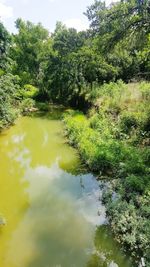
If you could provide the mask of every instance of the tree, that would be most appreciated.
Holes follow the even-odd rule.
[[[15,68],[14,66],[14,71],[15,75],[16,73],[20,75],[23,84],[28,83],[32,83],[36,85],[40,74],[41,67],[41,63],[43,60],[47,51],[48,46],[50,37],[49,38],[49,33],[40,23],[36,25],[30,22],[29,21],[25,22],[21,19],[16,20],[16,26],[18,30],[18,34],[14,35],[13,38],[14,43],[12,49],[11,54],[13,59],[15,59],[16,63]]]
[[[99,37],[100,46],[103,46],[103,50],[107,51],[111,48],[122,39],[130,36],[130,41],[132,37],[132,42],[138,42],[138,45],[142,45],[145,40],[146,36],[149,31],[150,25],[150,0],[144,1],[140,1],[134,0],[130,1],[126,0],[116,3],[111,6],[106,7],[104,2],[98,1],[96,0],[94,4],[90,6],[87,10],[86,15],[91,22],[91,28],[93,32],[96,32]]]
[[[2,23],[0,21],[0,68],[5,69],[6,69],[6,65],[8,58],[8,52],[10,45],[11,39],[10,35],[7,31]]]
[[[54,43],[53,46],[54,50],[58,51],[59,56],[63,57],[67,55],[68,53],[75,52],[81,47],[82,47],[85,41],[81,34],[77,33],[77,30],[73,28],[66,29],[65,25],[64,25],[59,22],[57,22],[56,27],[56,29],[53,35],[53,39]]]
[[[100,19],[101,17],[101,22],[104,18],[104,15],[103,17],[104,11],[108,10],[106,8],[106,6],[105,1],[103,1],[95,0],[93,4],[87,8],[86,12],[84,12],[84,15],[87,16],[87,17],[90,22],[90,28],[91,28],[93,33],[95,34],[99,32]]]

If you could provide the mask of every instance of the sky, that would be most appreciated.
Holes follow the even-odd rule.
[[[34,23],[42,22],[40,23],[51,32],[53,32],[57,21],[61,21],[63,23],[68,27],[75,27],[78,31],[87,29],[89,24],[87,18],[83,14],[86,10],[87,6],[91,5],[95,0],[0,0],[0,21],[2,21],[10,33],[11,32],[15,32],[15,26],[14,22],[15,22],[17,18],[21,18],[24,20],[28,20]],[[113,0],[106,0],[108,5]]]

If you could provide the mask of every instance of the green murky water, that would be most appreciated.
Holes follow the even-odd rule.
[[[56,119],[55,116],[46,117],[24,117],[19,119],[15,125],[0,135],[0,210],[7,220],[7,224],[0,227],[0,267],[96,267],[101,266],[118,267],[132,267],[127,259],[121,252],[114,241],[107,226],[105,224],[105,210],[99,200],[101,192],[98,184],[95,179],[91,174],[77,175],[73,175],[74,171],[78,169],[80,164],[79,158],[76,151],[67,144],[63,134],[63,125],[61,121]],[[102,225],[97,229],[95,226]],[[94,245],[95,240],[96,248]]]

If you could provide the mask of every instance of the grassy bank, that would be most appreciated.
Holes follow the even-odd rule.
[[[81,157],[91,171],[94,171],[100,179],[108,178],[111,182],[109,186],[104,194],[103,199],[106,205],[108,218],[117,241],[122,244],[124,248],[130,252],[135,261],[139,261],[143,257],[146,263],[146,266],[150,266],[150,252],[149,247],[150,225],[150,177],[149,173],[150,153],[149,147],[150,143],[149,135],[150,125],[150,110],[149,106],[150,94],[150,83],[143,82],[141,83],[134,83],[126,85],[120,81],[116,83],[105,84],[100,88],[95,89],[91,95],[92,107],[86,116],[79,112],[69,111],[64,119],[68,136],[71,144],[78,148]]]

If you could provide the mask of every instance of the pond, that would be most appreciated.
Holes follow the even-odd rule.
[[[100,201],[101,195],[99,184],[91,173],[82,173],[81,163],[76,150],[68,145],[64,136],[64,127],[62,121],[56,116],[56,111],[44,116],[25,117],[19,118],[14,126],[0,134],[0,211],[6,219],[6,225],[0,227],[0,267],[96,267],[100,266],[119,267],[131,267],[129,260],[123,253],[114,240],[108,227],[105,215],[105,208]]]

